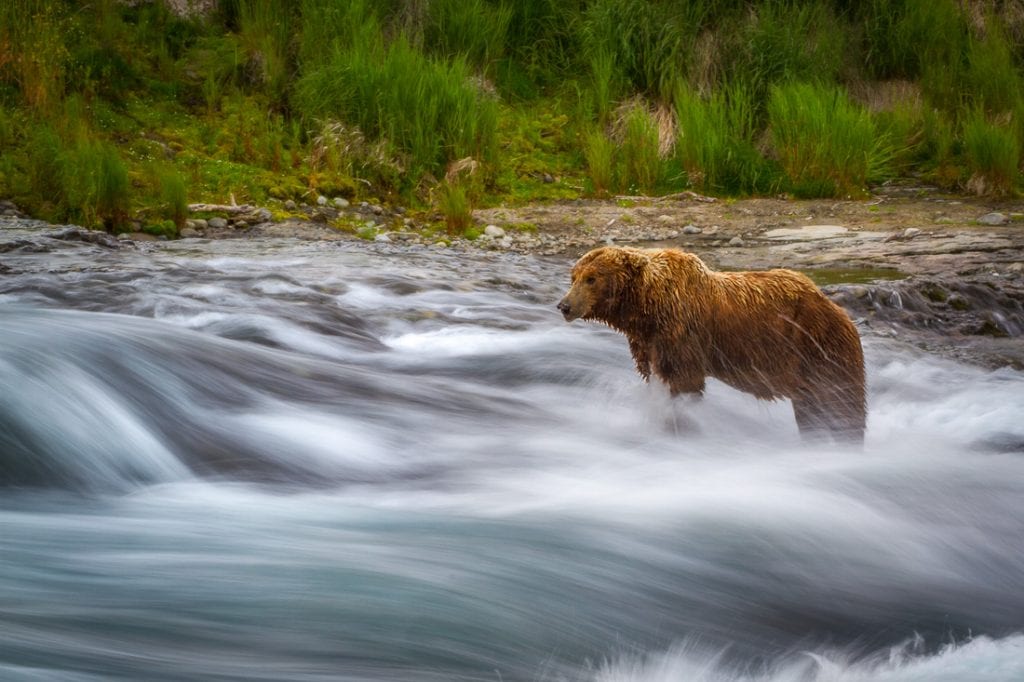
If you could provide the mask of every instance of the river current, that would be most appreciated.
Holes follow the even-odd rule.
[[[624,339],[598,324],[564,322],[554,306],[568,284],[569,259],[284,239],[192,240],[110,248],[36,222],[0,222],[0,680],[440,680],[646,682],[1020,681],[1024,675],[1024,374],[1009,369],[987,370],[926,354],[899,340],[864,334],[869,380],[869,420],[864,450],[801,442],[788,403],[764,403],[711,381],[703,401],[671,400],[665,389],[637,378]]]

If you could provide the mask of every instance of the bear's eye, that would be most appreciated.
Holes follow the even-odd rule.
[[[585,280],[585,284],[589,285],[593,285],[596,281],[596,278],[593,276],[588,276]]]

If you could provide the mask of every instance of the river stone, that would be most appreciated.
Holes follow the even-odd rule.
[[[374,239],[375,242],[379,242],[388,243],[392,241],[388,234],[378,234]]]
[[[298,207],[294,200],[289,199],[284,202],[284,209],[288,211],[296,211]]]
[[[846,235],[849,231],[846,227],[835,225],[811,225],[797,228],[777,228],[765,232],[764,237],[768,239],[779,240],[808,240],[830,238]]]
[[[193,238],[200,237],[201,233],[196,229],[192,227],[187,227],[182,229],[179,236],[182,238]]]
[[[341,209],[349,207],[349,202],[345,199],[341,197],[336,197],[334,200],[334,204],[337,208]]]
[[[506,236],[506,233],[504,229],[496,225],[490,224],[485,227],[484,234],[485,235],[492,238],[497,238],[499,239]]]
[[[744,240],[740,237],[736,236],[729,240],[728,244],[729,246],[738,247],[744,246]]]
[[[228,227],[228,222],[225,218],[221,217],[216,217],[208,220],[208,226],[213,229],[222,229]]]
[[[322,207],[327,205],[328,201],[326,197],[322,195],[318,195],[316,199],[316,203],[317,205]]]
[[[256,211],[254,215],[255,219],[261,222],[268,222],[272,220],[273,216],[272,212],[266,208],[261,208]]]
[[[691,224],[687,224],[682,231],[685,234],[690,235],[701,234],[702,230],[701,228]]]
[[[1005,214],[998,212],[991,212],[978,218],[978,222],[981,224],[993,226],[999,226],[1007,224],[1009,222],[1009,218]]]
[[[901,236],[905,239],[911,239],[921,233],[921,229],[911,227],[906,229]]]

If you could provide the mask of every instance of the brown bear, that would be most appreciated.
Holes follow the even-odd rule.
[[[863,442],[866,418],[865,375],[862,346],[857,330],[843,309],[828,299],[807,276],[785,269],[749,272],[715,272],[694,255],[677,249],[647,249],[623,247],[600,247],[584,255],[573,267],[571,288],[557,306],[567,320],[598,320],[625,334],[639,373],[647,380],[653,373],[668,385],[671,394],[702,394],[707,376],[765,400],[791,398],[799,431],[805,436],[829,433],[839,440]]]

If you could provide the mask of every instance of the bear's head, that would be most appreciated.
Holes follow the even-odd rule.
[[[594,319],[606,322],[614,322],[622,318],[626,312],[623,306],[629,306],[636,289],[634,282],[646,266],[648,257],[644,250],[625,247],[601,247],[586,253],[573,267],[571,275],[571,288],[557,305],[567,321],[578,319]]]

